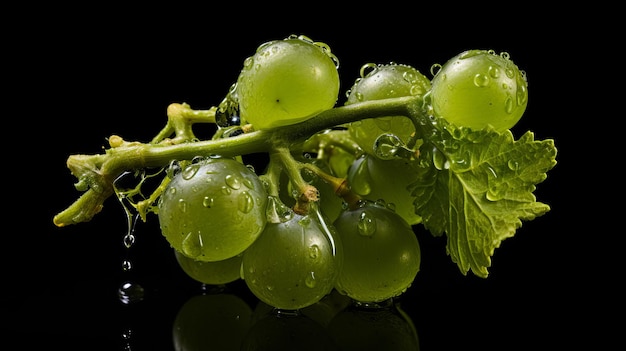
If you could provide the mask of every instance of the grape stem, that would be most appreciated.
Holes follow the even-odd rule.
[[[329,109],[303,122],[268,130],[254,130],[229,138],[196,141],[192,128],[193,123],[215,123],[215,107],[208,110],[192,110],[188,104],[171,104],[167,109],[168,123],[150,143],[129,142],[116,135],[111,136],[108,140],[110,148],[106,149],[104,154],[86,155],[79,154],[69,156],[66,164],[72,174],[78,179],[75,189],[85,192],[67,208],[54,216],[53,223],[59,227],[90,221],[98,213],[102,210],[105,201],[115,192],[113,182],[121,174],[127,171],[166,166],[174,160],[188,160],[198,156],[220,155],[226,157],[232,157],[261,152],[271,153],[282,148],[292,149],[317,133],[341,125],[364,119],[388,116],[405,116],[411,119],[417,128],[420,124],[419,120],[427,117],[421,95],[380,100],[367,101]],[[167,138],[173,134],[174,138]],[[299,186],[298,189],[307,190]]]

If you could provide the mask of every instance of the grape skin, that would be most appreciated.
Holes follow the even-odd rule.
[[[333,223],[342,243],[344,259],[342,269],[336,283],[336,289],[341,293],[361,302],[380,302],[400,295],[411,285],[420,268],[421,258],[420,246],[414,232],[405,220],[396,213],[388,208],[367,200],[359,208],[345,210]]]
[[[250,290],[262,301],[279,309],[296,310],[309,306],[319,301],[332,290],[340,268],[339,257],[332,241],[328,236],[333,234],[327,232],[315,216],[292,213],[290,218],[284,222],[274,223],[268,223],[262,235],[244,252],[242,266],[243,277]]]
[[[384,65],[365,64],[361,70],[362,77],[358,79],[350,90],[345,106],[360,102],[407,96],[422,96],[430,90],[431,86],[430,80],[416,69],[408,65],[392,63]],[[381,134],[391,133],[399,137],[405,143],[415,131],[415,127],[409,119],[403,116],[388,116],[357,121],[350,124],[348,128],[350,134],[366,153],[376,154],[374,149],[375,141]]]
[[[240,115],[243,122],[252,124],[255,129],[268,129],[300,122],[318,113],[333,107],[338,99],[340,84],[339,75],[335,58],[327,47],[319,43],[315,43],[308,38],[291,36],[283,40],[271,41],[261,45],[253,56],[246,59],[237,81],[237,90],[240,107]]]
[[[265,214],[267,203],[267,192],[257,175],[242,163],[229,158],[210,158],[203,161],[192,163],[174,175],[160,199],[158,216],[162,233],[174,249],[193,259],[201,261],[221,261],[240,254],[253,243],[263,230],[267,221]]]
[[[457,55],[446,62],[434,76],[430,96],[434,116],[442,117],[453,124],[479,130],[491,125],[496,131],[503,131],[512,128],[521,118],[526,108],[528,101],[528,86],[525,74],[513,62],[506,53],[497,56],[494,51],[486,50],[468,50]]]
[[[229,283],[239,279],[240,275],[242,256],[241,254],[224,260],[208,262],[196,260],[186,256],[177,250],[174,250],[175,257],[180,267],[188,276],[197,281],[204,284],[216,285],[220,285]]]

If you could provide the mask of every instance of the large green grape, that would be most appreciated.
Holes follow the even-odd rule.
[[[254,55],[246,59],[237,81],[237,91],[240,107],[240,115],[243,122],[252,124],[255,129],[265,129],[292,124],[305,120],[318,113],[334,107],[338,98],[340,82],[337,68],[338,62],[326,44],[314,42],[305,36],[291,36],[285,39],[271,41],[260,45]]]
[[[411,285],[419,270],[421,261],[421,251],[416,235],[406,221],[395,212],[386,207],[370,201],[364,201],[359,207],[346,210],[333,222],[342,244],[344,260],[342,269],[336,283],[337,290],[357,301],[364,302],[379,302],[400,295]]]
[[[383,200],[411,225],[421,223],[421,217],[415,213],[414,198],[408,188],[410,184],[418,180],[419,174],[416,169],[419,161],[400,158],[393,158],[388,160],[384,160],[370,154],[365,154],[354,161],[348,172],[348,183],[351,190],[362,198],[374,201]]]
[[[317,210],[313,210],[307,215],[299,214],[289,210],[281,215],[283,219],[277,223],[269,222],[261,235],[243,254],[242,270],[244,279],[251,292],[261,300],[271,306],[286,310],[297,310],[316,303],[331,291],[341,266],[341,251],[336,241],[332,227],[323,222],[323,218],[319,216]]]
[[[176,250],[174,250],[176,260],[180,267],[188,276],[197,281],[205,284],[216,285],[226,284],[234,281],[240,278],[241,265],[242,259],[242,254],[220,261],[211,261],[211,262],[196,260],[187,256]]]
[[[445,63],[435,75],[432,80],[432,87],[430,97],[434,114],[457,126],[463,126],[478,130],[490,125],[497,131],[501,131],[512,128],[521,118],[527,106],[528,100],[528,87],[525,73],[517,67],[506,52],[498,55],[493,50],[468,50],[457,55]]]
[[[231,158],[208,158],[201,161],[191,163],[173,175],[167,187],[159,199],[158,214],[162,233],[173,248],[190,258],[201,261],[220,261],[239,255],[253,243],[261,233],[266,223],[267,192],[256,173],[245,165]]]
[[[351,88],[345,105],[366,101],[408,96],[424,95],[431,89],[431,81],[416,69],[408,65],[391,63],[383,65],[367,64],[362,67],[360,76]],[[362,120],[350,123],[348,129],[355,141],[368,153],[375,154],[374,145],[379,135],[390,133],[395,135],[405,143],[414,132],[415,128],[411,120],[403,116],[389,116]]]

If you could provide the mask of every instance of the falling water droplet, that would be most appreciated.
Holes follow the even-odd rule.
[[[142,286],[138,284],[126,281],[120,286],[118,290],[118,297],[121,302],[127,305],[133,303],[138,302],[143,300],[144,296],[144,290]]]

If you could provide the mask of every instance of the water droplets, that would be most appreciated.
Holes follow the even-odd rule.
[[[305,285],[310,288],[314,288],[316,286],[317,282],[316,277],[315,279],[315,274],[312,270],[305,278]]]
[[[142,301],[144,297],[144,289],[141,285],[130,282],[124,282],[118,290],[118,298],[122,303],[127,305],[135,302]]]
[[[359,218],[357,224],[358,233],[363,236],[373,236],[376,231],[376,222],[375,218],[370,215],[367,210],[360,213]]]
[[[198,257],[202,254],[203,250],[203,240],[202,236],[200,232],[191,232],[187,233],[182,242],[182,246],[181,251],[186,255],[193,258]]]

